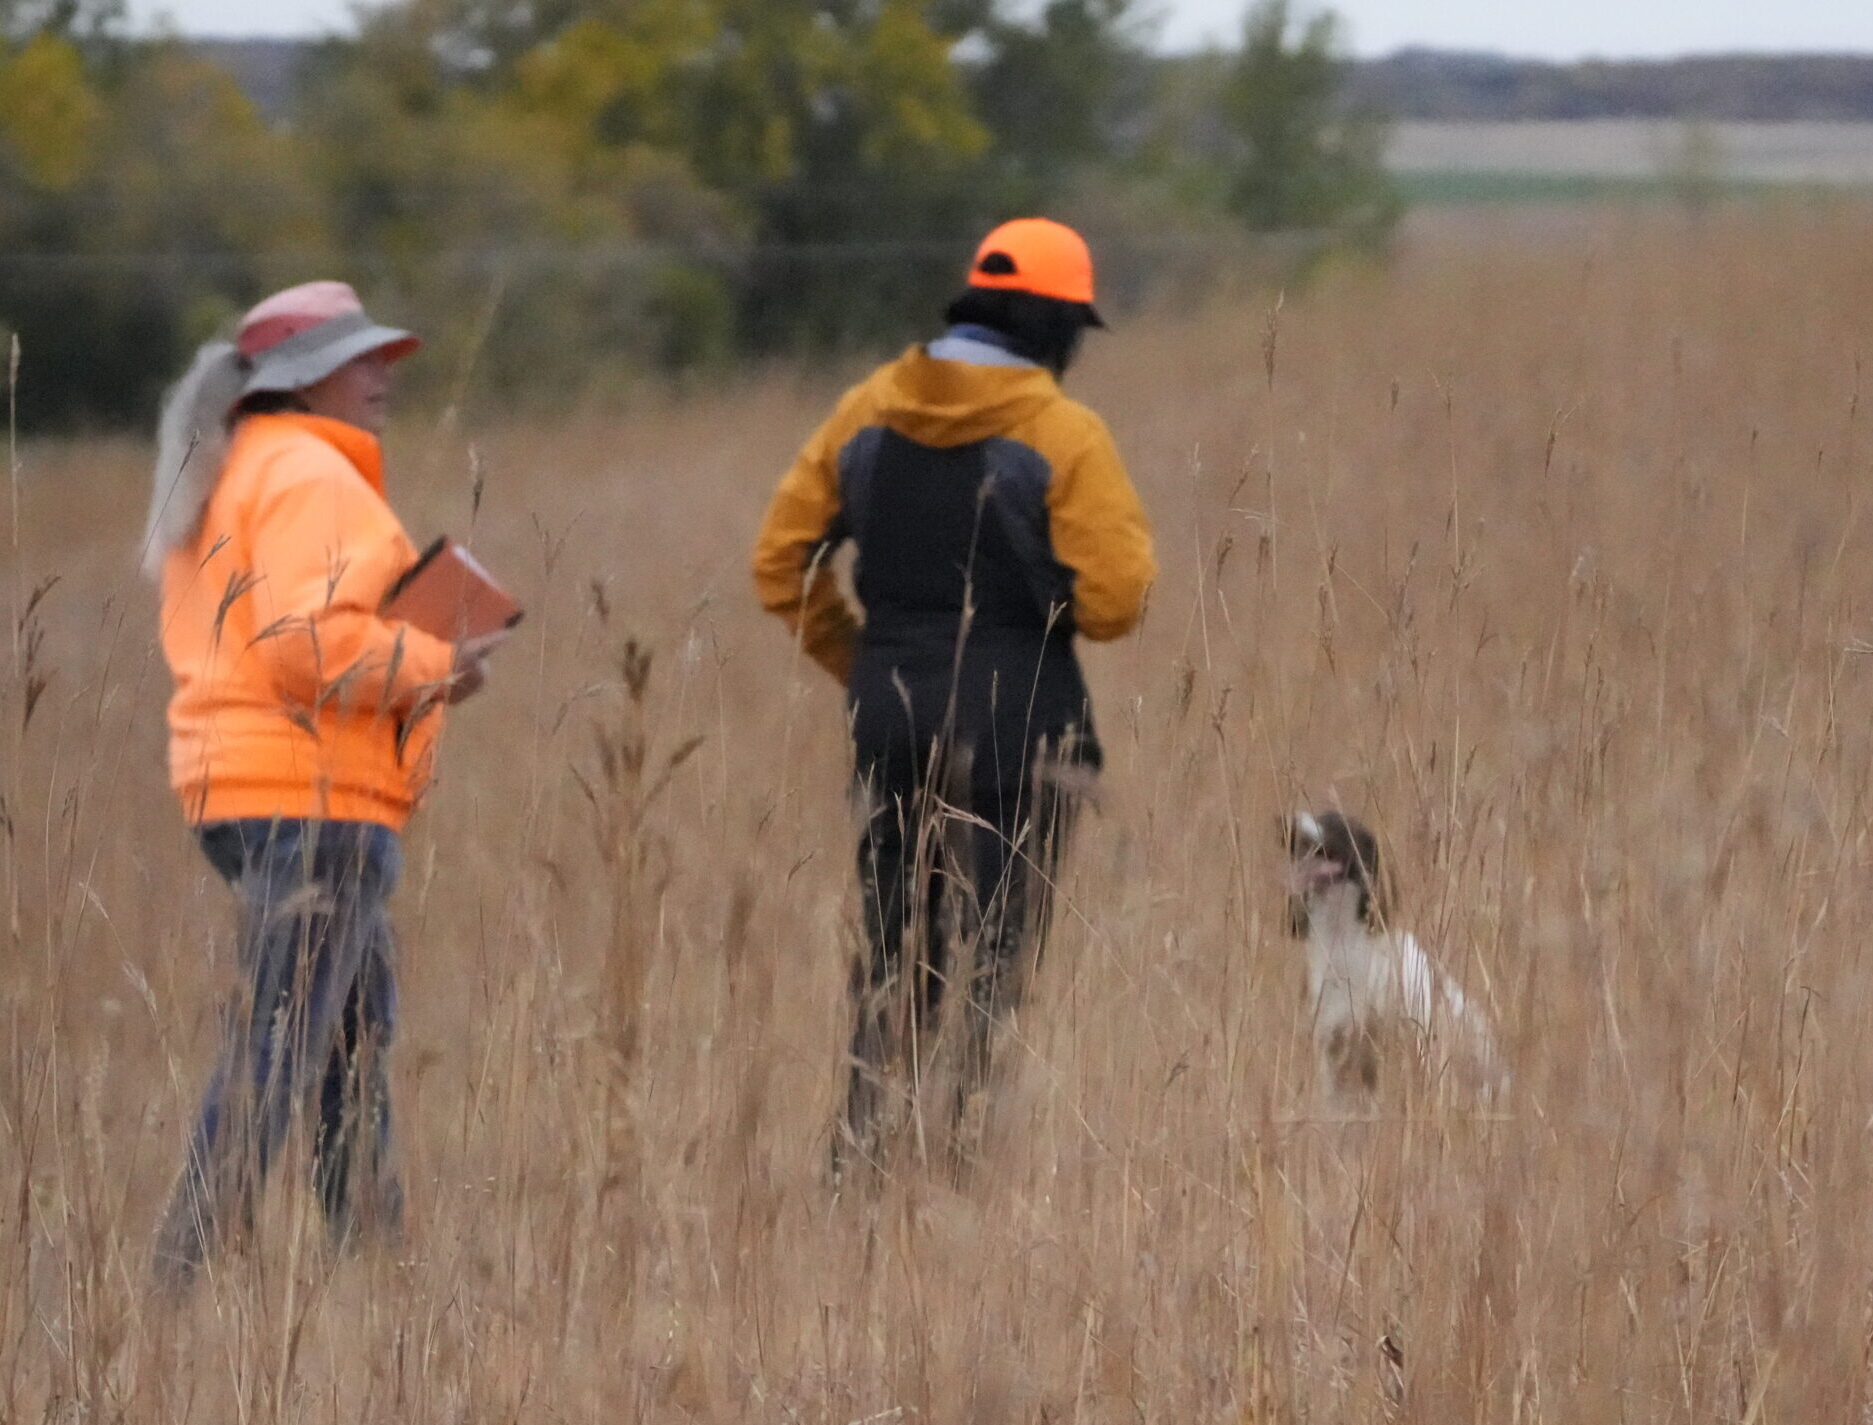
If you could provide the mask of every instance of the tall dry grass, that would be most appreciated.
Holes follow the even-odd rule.
[[[743,556],[772,480],[836,388],[831,378],[766,378],[699,398],[472,433],[486,486],[473,537],[534,609],[489,694],[457,715],[401,897],[403,1015],[395,1077],[414,1228],[406,1254],[329,1263],[308,1196],[282,1174],[252,1253],[228,1260],[182,1309],[148,1300],[145,1256],[231,981],[230,903],[181,830],[162,775],[164,677],[135,563],[143,451],[106,443],[24,450],[0,776],[0,1419],[26,1421],[1142,1421],[1839,1422],[1866,1413],[1873,1262],[1868,845],[1872,604],[1861,351],[1873,338],[1873,250],[1864,209],[1575,223],[1562,236],[1442,229],[1385,270],[1344,269],[1284,302],[1242,292],[1195,316],[1135,320],[1094,346],[1072,386],[1108,414],[1158,522],[1165,575],[1140,636],[1088,655],[1110,758],[1103,799],[1068,862],[1059,927],[1008,1052],[1012,1074],[977,1173],[963,1185],[906,1157],[877,1195],[831,1198],[820,1180],[843,1043],[854,911],[838,700],[750,604]],[[1404,918],[1500,1017],[1518,1079],[1506,1117],[1417,1109],[1353,1127],[1314,1117],[1295,947],[1281,936],[1273,813],[1338,799],[1381,827],[1406,892]],[[413,418],[393,443],[398,498],[417,532],[471,526],[469,437]]]

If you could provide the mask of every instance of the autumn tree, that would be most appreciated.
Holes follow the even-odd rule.
[[[592,218],[621,202],[610,231],[642,256],[656,345],[680,357],[697,345],[690,325],[722,310],[709,291],[732,293],[738,339],[760,348],[833,344],[904,327],[904,310],[935,305],[937,268],[949,282],[964,235],[994,207],[982,175],[990,139],[949,52],[977,15],[959,0],[568,0],[509,7],[484,0],[414,0],[366,29],[362,50],[394,51],[399,33],[418,32],[417,59],[400,62],[403,73],[428,65],[428,80],[404,89],[424,96],[405,115],[450,112],[449,128],[464,130],[464,108],[516,139],[536,182],[552,171],[581,202],[556,208]],[[421,177],[407,173],[391,188],[417,204]],[[502,141],[490,131],[475,144],[486,155]]]
[[[22,44],[42,36],[88,44],[110,41],[120,33],[126,10],[123,0],[0,0],[0,44]]]
[[[1017,11],[1012,0],[390,0],[362,14],[357,36],[325,42],[305,69],[291,115],[264,117],[225,72],[177,42],[129,39],[119,0],[0,0],[0,325],[26,342],[22,409],[32,423],[149,419],[157,389],[197,341],[266,289],[326,273],[354,280],[377,309],[421,328],[436,350],[421,375],[499,396],[573,390],[640,371],[705,367],[736,352],[812,350],[901,339],[930,329],[977,232],[1016,211],[1050,210],[1149,238],[1226,210],[1256,229],[1302,226],[1382,233],[1398,209],[1378,162],[1382,129],[1345,106],[1332,20],[1295,25],[1283,0],[1268,0],[1249,15],[1240,54],[1215,58],[1184,120],[1169,126],[1134,0],[1053,0]]]

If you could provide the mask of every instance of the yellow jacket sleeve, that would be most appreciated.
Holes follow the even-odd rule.
[[[1116,639],[1133,629],[1142,614],[1145,597],[1158,572],[1149,521],[1104,423],[1087,411],[1087,428],[1076,454],[1056,468],[1046,496],[1054,555],[1074,573],[1073,611],[1078,634],[1097,641]]]
[[[780,617],[798,638],[804,652],[843,684],[849,680],[859,625],[840,589],[830,561],[840,513],[838,470],[839,448],[852,430],[851,398],[809,439],[780,483],[768,507],[753,552],[752,569],[757,595],[763,607]]]
[[[255,639],[269,663],[276,688],[307,708],[341,697],[350,705],[401,710],[450,675],[454,650],[444,641],[410,626],[381,619],[376,611],[386,590],[403,569],[405,540],[388,509],[334,452],[330,460],[298,456],[273,473],[253,515],[249,535],[260,580],[256,589],[262,626]]]

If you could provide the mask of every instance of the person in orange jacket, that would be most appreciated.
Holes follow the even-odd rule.
[[[946,983],[966,981],[964,1051],[955,1108],[987,1086],[996,1025],[1013,1011],[1046,931],[1054,873],[1074,801],[1072,791],[1102,764],[1074,639],[1114,640],[1135,626],[1156,571],[1150,525],[1103,422],[1058,387],[1087,327],[1099,327],[1091,254],[1081,236],[1057,222],[1031,217],[1003,224],[983,239],[942,338],[911,349],[848,392],[803,449],[773,495],[753,555],[753,576],[762,605],[784,619],[805,653],[846,687],[865,822],[858,859],[868,954],[852,975],[855,1016],[845,1114],[833,1141],[835,1175],[853,1152],[873,1161],[890,1071],[905,1060],[915,1036],[933,1032]],[[828,563],[845,541],[856,546],[852,579],[864,622],[853,614]]]
[[[144,565],[161,583],[161,643],[175,683],[169,710],[171,780],[202,851],[240,898],[239,958],[244,979],[155,1250],[159,1280],[183,1287],[225,1236],[250,1222],[256,1189],[298,1118],[309,1121],[318,1188],[335,1239],[400,1233],[403,1193],[392,1165],[385,1057],[394,1021],[393,945],[385,906],[400,874],[400,834],[428,781],[443,705],[480,689],[490,641],[455,645],[378,613],[387,590],[418,554],[387,501],[379,442],[395,363],[421,345],[414,335],[375,324],[346,284],[314,281],[276,294],[246,313],[234,341],[208,344],[164,403]]]

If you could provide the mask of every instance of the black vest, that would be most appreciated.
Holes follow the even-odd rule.
[[[827,541],[856,543],[855,589],[866,616],[850,690],[860,761],[897,783],[916,775],[933,739],[966,749],[977,785],[1013,786],[1027,779],[1036,750],[1044,744],[1078,762],[1098,762],[1084,682],[1073,651],[1072,574],[1053,555],[1046,498],[1052,471],[1047,459],[1025,444],[999,437],[943,448],[923,445],[880,425],[860,430],[839,453],[841,515]]]

